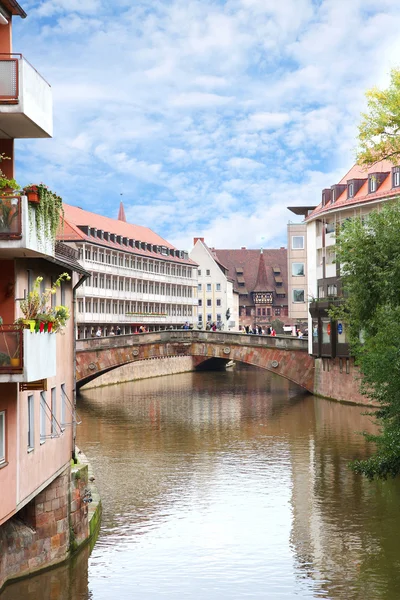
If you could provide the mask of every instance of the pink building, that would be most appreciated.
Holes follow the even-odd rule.
[[[69,505],[71,462],[74,452],[75,413],[74,406],[74,320],[73,315],[75,290],[88,274],[78,264],[74,251],[61,243],[55,243],[45,219],[37,211],[43,196],[14,191],[14,139],[50,137],[52,133],[52,98],[50,86],[21,55],[12,53],[11,38],[11,23],[14,16],[25,18],[25,13],[15,0],[0,0],[0,166],[2,177],[8,180],[6,188],[0,186],[0,347],[0,588],[6,580],[35,570],[64,559],[70,548],[70,519],[71,509]],[[37,316],[32,325],[15,325],[15,320],[24,316],[21,308],[35,287],[37,277],[43,278],[38,289],[39,294],[50,288],[63,272],[69,275],[49,298],[48,307],[66,306],[73,316],[67,321],[63,332],[47,332],[51,319]]]

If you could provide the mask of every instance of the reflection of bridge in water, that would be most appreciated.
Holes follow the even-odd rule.
[[[173,330],[167,331],[82,340],[77,340],[76,364],[77,362],[76,376],[78,388],[99,376],[120,366],[139,361],[184,356],[194,357],[196,368],[214,367],[216,361],[234,361],[256,366],[273,372],[295,383],[312,393],[314,389],[314,359],[308,353],[308,345],[307,340],[282,336],[274,337],[209,331]]]

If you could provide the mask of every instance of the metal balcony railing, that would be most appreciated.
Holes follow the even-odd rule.
[[[23,371],[23,333],[21,329],[14,325],[9,325],[3,324],[0,328],[0,373],[6,374],[19,373]]]
[[[22,235],[21,202],[20,196],[12,195],[8,196],[0,196],[0,239],[21,239]]]

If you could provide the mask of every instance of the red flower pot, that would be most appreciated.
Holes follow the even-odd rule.
[[[53,322],[48,322],[47,325],[47,329],[48,333],[51,333],[53,325]]]
[[[44,332],[45,323],[44,322],[40,322],[39,331],[40,333]]]

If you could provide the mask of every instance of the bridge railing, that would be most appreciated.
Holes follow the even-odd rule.
[[[77,352],[107,349],[117,347],[136,346],[144,344],[151,344],[158,343],[162,344],[171,343],[189,343],[196,342],[228,344],[259,347],[265,347],[292,350],[300,350],[308,352],[308,340],[287,336],[275,336],[247,334],[236,332],[231,332],[192,330],[167,330],[162,331],[146,333],[84,339],[85,340],[77,340],[76,347]]]

